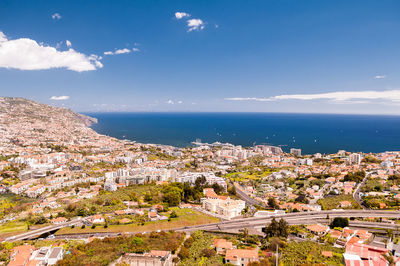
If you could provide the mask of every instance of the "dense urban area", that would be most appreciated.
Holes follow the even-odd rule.
[[[225,143],[202,143],[199,139],[190,147],[183,148],[121,140],[98,134],[89,126],[97,120],[66,110],[19,98],[0,98],[0,242],[0,265],[246,265],[400,265],[400,152],[364,153],[353,153],[341,150],[334,154],[302,154],[301,147],[294,147],[284,153],[279,146],[256,145],[252,147],[243,147]]]

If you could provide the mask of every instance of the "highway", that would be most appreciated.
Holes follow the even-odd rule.
[[[62,228],[65,227],[74,225],[82,221],[80,218],[76,218],[69,221],[69,222],[57,225],[51,225],[37,229],[33,230],[14,236],[9,237],[4,240],[5,241],[9,242],[23,240],[31,239],[40,235],[54,231]]]
[[[251,228],[259,229],[269,223],[273,218],[278,219],[283,218],[290,224],[307,224],[316,223],[322,220],[326,220],[328,215],[330,220],[336,217],[359,218],[367,218],[371,217],[380,218],[393,218],[400,219],[400,212],[394,211],[368,210],[339,210],[335,211],[303,212],[291,213],[266,217],[258,217],[242,218],[216,223],[180,228],[174,229],[178,231],[186,231],[188,232],[197,230],[220,231],[232,229]],[[30,239],[59,229],[65,227],[82,222],[78,217],[66,223],[58,225],[53,225],[34,230],[8,238],[4,240],[9,242],[13,241]],[[380,223],[362,222],[350,221],[350,225],[362,228],[376,228],[397,229],[398,225],[394,225],[387,223]]]
[[[292,213],[267,217],[257,217],[245,218],[210,224],[181,228],[178,230],[187,231],[201,230],[220,231],[231,229],[238,229],[247,227],[258,228],[263,227],[270,222],[273,218],[278,219],[283,218],[290,224],[307,224],[316,223],[320,220],[326,219],[328,215],[330,219],[337,217],[342,217],[351,218],[349,217],[362,218],[374,217],[378,218],[382,217],[389,218],[400,218],[400,212],[387,211],[353,210],[348,210],[344,211],[328,211],[314,212]],[[371,228],[371,227],[397,229],[397,225],[393,225],[386,223],[372,223],[362,222],[364,223],[351,222],[352,225],[360,227]]]
[[[235,182],[234,185],[236,192],[237,196],[238,196],[243,200],[249,205],[252,206],[257,205],[266,207],[265,206],[265,204],[256,200],[257,199],[252,198],[245,193],[242,188],[239,184]]]

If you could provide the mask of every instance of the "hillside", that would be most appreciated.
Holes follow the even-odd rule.
[[[97,119],[80,114],[74,112],[68,109],[56,107],[38,103],[33,101],[21,98],[16,98],[0,97],[0,143],[6,143],[19,145],[52,144],[62,145],[83,144],[89,142],[98,140],[101,136],[88,127],[93,123],[97,123]]]

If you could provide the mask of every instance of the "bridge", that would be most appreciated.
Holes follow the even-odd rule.
[[[309,224],[316,223],[322,220],[326,221],[328,215],[330,220],[336,217],[357,218],[393,218],[400,219],[400,212],[394,211],[368,210],[337,210],[333,211],[305,212],[300,212],[278,215],[274,215],[263,217],[257,217],[241,218],[215,223],[194,226],[178,228],[174,230],[190,232],[195,230],[218,231],[247,228],[251,228],[260,229],[270,222],[273,218],[278,219],[284,218],[290,225]],[[75,225],[82,222],[84,220],[79,218],[75,218],[66,223],[58,225],[52,225],[29,231],[6,239],[4,240],[10,242],[14,241],[32,239],[41,235],[55,231],[64,227]],[[350,226],[362,228],[378,228],[398,230],[400,226],[396,224],[356,221],[350,221]]]

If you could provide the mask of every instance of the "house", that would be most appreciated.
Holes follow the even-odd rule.
[[[13,248],[11,252],[9,266],[22,266],[27,265],[27,264],[32,253],[35,249],[35,247],[31,245],[20,245],[22,246],[17,246]]]
[[[117,210],[113,212],[115,213],[113,214],[118,215],[125,215],[126,214],[125,210]]]
[[[58,217],[53,219],[50,221],[54,224],[59,225],[57,224],[62,224],[67,222],[67,219],[64,217]]]
[[[348,208],[352,206],[352,203],[349,201],[341,201],[339,205],[339,207],[344,208]]]
[[[90,220],[92,224],[97,224],[106,222],[105,221],[105,220],[101,215],[97,214],[98,215],[94,215],[90,217],[89,216],[89,220]]]
[[[230,219],[241,215],[242,210],[245,208],[245,202],[241,200],[235,200],[228,198],[230,197],[224,197],[220,196],[216,199],[212,198],[208,198],[203,201],[203,208],[208,211],[215,213],[227,219]]]
[[[226,250],[226,252],[225,259],[226,263],[230,263],[234,265],[242,266],[246,266],[249,263],[258,261],[258,250],[254,249],[229,249],[231,250]]]
[[[172,260],[172,256],[170,251],[152,250],[148,253],[141,254],[131,253],[127,253],[123,255],[114,262],[110,264],[110,266],[123,265],[121,264],[136,265],[140,265],[163,266],[171,266],[173,265]]]
[[[225,251],[233,248],[232,243],[233,242],[228,241],[225,239],[215,239],[213,242],[213,246],[215,247],[216,251],[218,254],[222,254],[226,252]]]
[[[130,222],[131,220],[127,218],[122,218],[124,219],[120,219],[119,222],[121,224],[126,224]]]
[[[60,260],[63,258],[63,254],[64,254],[62,247],[54,247],[51,251],[47,261],[48,265],[54,265]]]
[[[331,251],[322,251],[321,254],[322,256],[331,258],[332,256],[333,258],[333,252]]]
[[[308,225],[306,228],[312,233],[319,236],[325,235],[329,230],[329,228],[330,227],[319,224],[314,224],[312,225]]]
[[[148,217],[149,217],[151,221],[153,221],[157,220],[159,216],[156,212],[152,211],[149,211],[148,213]]]
[[[346,251],[343,255],[345,262],[346,266],[349,265],[368,265],[381,266],[385,266],[390,265],[383,256],[389,252],[389,250],[384,248],[380,248],[373,246],[357,243],[351,244],[346,244]]]
[[[204,187],[203,192],[206,198],[217,199],[218,199],[218,195],[215,192],[213,188],[205,188]]]
[[[39,249],[34,251],[31,256],[30,259],[30,261],[34,261],[36,263],[33,265],[37,265],[40,261],[43,265],[47,263],[49,255],[50,255],[51,251],[51,246],[44,246],[46,247],[42,247]]]

